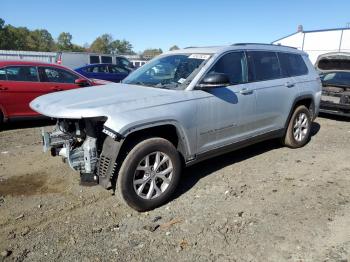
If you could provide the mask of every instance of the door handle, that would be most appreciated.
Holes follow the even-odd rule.
[[[0,84],[0,91],[5,91],[9,89],[6,87],[2,87]]]
[[[295,86],[295,84],[290,82],[286,82],[285,85],[287,88],[290,88]]]
[[[240,90],[240,94],[247,95],[249,95],[253,93],[253,90],[251,90],[247,88],[243,88]]]

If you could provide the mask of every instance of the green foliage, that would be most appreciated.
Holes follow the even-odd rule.
[[[181,49],[176,45],[172,45],[174,46],[170,47],[169,51],[177,50]]]
[[[148,59],[152,59],[154,57],[163,53],[162,49],[158,48],[160,49],[154,49],[150,48],[150,49],[143,50],[145,51],[142,53],[143,58]]]
[[[113,51],[122,54],[135,54],[134,50],[133,52],[133,47],[131,43],[123,39],[124,40],[115,40],[111,43],[111,47]]]
[[[103,34],[95,39],[93,43],[92,43],[90,47],[90,51],[100,53],[107,53],[105,54],[111,53],[130,54],[134,54],[131,43],[125,40],[113,40],[113,37],[109,34]]]
[[[68,32],[62,32],[58,37],[56,43],[49,32],[44,29],[37,29],[32,31],[25,27],[15,27],[9,24],[5,24],[4,20],[0,18],[0,49],[7,50],[16,50],[39,51],[67,51],[84,52],[88,51],[103,53],[136,54],[132,51],[133,47],[130,42],[123,40],[114,40],[110,34],[104,34],[96,38],[90,46],[86,43],[83,47],[72,43],[72,35]]]
[[[103,34],[95,39],[91,45],[90,47],[90,51],[100,53],[109,53],[112,51],[111,46],[111,44],[113,40],[112,36],[109,34]]]
[[[51,35],[47,30],[41,29],[36,29],[38,30],[31,31],[28,36],[26,40],[27,40],[27,45],[28,49],[26,50],[35,51],[51,51],[55,49],[55,44],[53,39]]]
[[[57,50],[62,51],[68,51],[72,50],[73,46],[72,41],[71,43],[72,37],[73,36],[69,33],[67,32],[63,32],[58,36],[56,45],[57,49]]]

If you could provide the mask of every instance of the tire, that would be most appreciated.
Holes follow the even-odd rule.
[[[0,130],[1,130],[4,124],[4,116],[1,110],[0,111]]]
[[[282,139],[282,143],[286,146],[292,148],[298,148],[302,147],[309,141],[310,137],[311,127],[312,123],[311,112],[303,105],[301,105],[296,107],[290,119],[285,135]]]
[[[153,209],[160,206],[168,201],[174,192],[179,182],[182,168],[180,155],[172,143],[165,139],[156,137],[144,140],[133,147],[124,160],[121,166],[117,180],[118,191],[121,198],[128,206],[138,211],[145,211]],[[160,164],[156,166],[156,162]]]

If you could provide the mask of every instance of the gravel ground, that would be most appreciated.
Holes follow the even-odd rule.
[[[117,196],[99,186],[83,187],[79,185],[79,177],[58,159],[42,153],[39,125],[51,123],[43,122],[29,122],[7,125],[0,135],[0,261],[166,261],[350,261],[350,121],[340,118],[326,118],[318,117],[313,127],[313,136],[309,144],[303,148],[294,150],[281,147],[274,141],[269,141],[209,160],[187,169],[174,199],[164,206],[146,213],[138,213],[121,204]]]

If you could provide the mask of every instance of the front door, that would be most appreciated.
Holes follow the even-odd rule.
[[[201,153],[240,141],[251,135],[255,127],[256,104],[255,91],[252,84],[247,83],[247,68],[245,54],[242,50],[238,52],[231,52],[223,55],[214,65],[207,74],[214,73],[224,73],[230,78],[231,86],[194,91],[197,92],[202,92],[205,98],[198,100],[197,114],[198,118],[197,145],[197,152]]]

